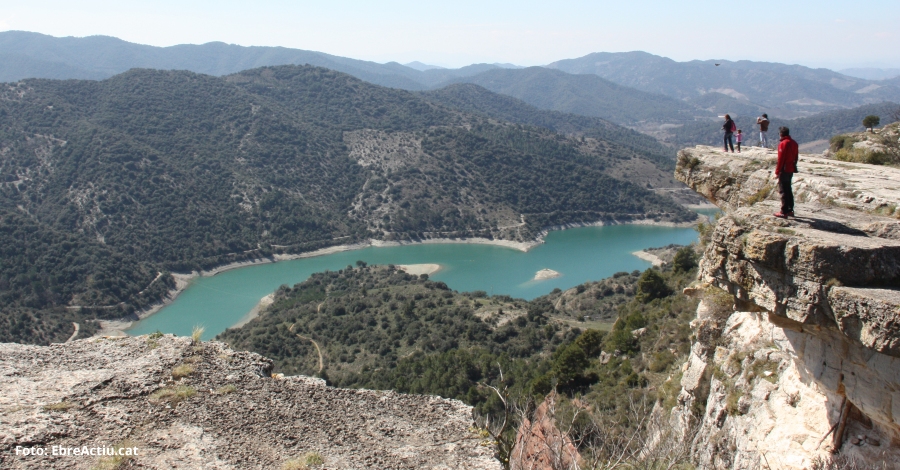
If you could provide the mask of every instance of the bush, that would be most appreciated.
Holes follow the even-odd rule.
[[[851,136],[844,134],[833,136],[830,140],[830,149],[832,152],[836,152],[844,148],[849,148],[858,141]]]
[[[833,159],[849,162],[864,163],[876,165],[883,165],[891,162],[890,157],[884,153],[880,152],[874,152],[870,150],[850,147],[848,148],[843,148],[834,153]]]
[[[677,251],[673,260],[673,269],[677,272],[687,272],[697,266],[696,254],[691,246],[687,246]]]
[[[868,129],[873,128],[879,125],[880,121],[880,117],[875,115],[868,115],[863,119],[862,123],[864,127]]]
[[[670,295],[672,292],[666,283],[664,278],[656,271],[652,269],[648,269],[643,273],[638,281],[637,292],[636,298],[640,301],[644,303]]]

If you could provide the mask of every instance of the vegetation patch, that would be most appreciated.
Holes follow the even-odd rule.
[[[65,411],[75,406],[73,403],[66,401],[59,401],[61,402],[50,404],[44,405],[43,408],[46,411]]]
[[[282,470],[307,470],[324,465],[325,461],[323,457],[318,452],[310,451],[297,458],[288,460],[282,466]]]
[[[115,455],[101,457],[96,465],[92,467],[92,470],[116,470],[124,467],[128,467],[128,464],[133,461],[136,454],[132,454],[132,449],[140,447],[136,443],[130,440],[126,440],[111,447],[115,450]]]
[[[178,380],[182,378],[186,377],[194,373],[195,369],[193,365],[189,364],[181,364],[172,369],[171,375],[174,380]]]
[[[236,386],[232,384],[229,384],[219,388],[216,392],[221,395],[229,394],[231,393],[235,393],[237,390]]]
[[[150,402],[156,404],[163,403],[176,404],[181,401],[196,395],[196,390],[192,387],[184,385],[179,385],[172,387],[166,387],[153,392],[149,397]]]
[[[746,203],[751,206],[766,199],[773,192],[774,186],[771,182],[767,182],[764,187],[763,187],[754,194],[747,199]]]
[[[779,363],[766,358],[764,359],[757,359],[752,362],[748,370],[747,376],[749,381],[757,378],[766,380],[772,383],[776,383],[778,379]]]

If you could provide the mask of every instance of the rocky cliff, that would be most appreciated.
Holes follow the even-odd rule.
[[[15,344],[0,344],[0,468],[167,468],[416,469],[500,469],[490,450],[471,429],[471,408],[455,400],[376,391],[335,389],[314,378],[271,376],[272,362],[257,354],[233,351],[221,342],[195,343],[189,338],[153,335],[127,338],[96,338],[43,347]],[[96,454],[118,449],[137,448],[137,455],[110,456]],[[95,455],[80,455],[82,446]]]
[[[698,287],[687,292],[703,297],[693,326],[696,338],[681,380],[682,388],[673,416],[684,426],[696,426],[692,452],[703,468],[753,469],[758,468],[803,469],[836,455],[894,469],[900,461],[900,230],[897,207],[900,202],[900,169],[802,155],[794,183],[797,216],[786,220],[772,217],[780,206],[772,175],[776,153],[752,148],[741,154],[727,154],[707,146],[681,150],[675,176],[726,212],[707,232]],[[702,418],[691,425],[691,413]]]

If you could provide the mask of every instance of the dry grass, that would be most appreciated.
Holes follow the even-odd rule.
[[[172,377],[174,380],[178,380],[182,378],[186,377],[192,374],[195,370],[193,365],[189,364],[182,364],[172,369]]]
[[[156,404],[167,402],[171,404],[175,404],[186,399],[196,395],[196,391],[193,387],[181,385],[176,387],[168,387],[160,389],[150,395],[149,398],[150,402]]]
[[[46,411],[66,411],[75,405],[71,403],[66,401],[59,401],[61,402],[50,404],[44,405],[43,408]]]
[[[196,325],[192,330],[191,336],[192,340],[195,344],[199,344],[201,341],[202,336],[205,331],[205,328],[199,325]]]
[[[236,386],[230,384],[222,387],[217,390],[217,393],[222,395],[236,392],[237,390]]]
[[[113,470],[123,468],[128,463],[134,459],[131,455],[116,455],[110,456],[102,457],[95,466],[92,467],[92,470]],[[111,447],[115,448],[117,454],[119,453],[121,449],[128,449],[138,447],[137,444],[130,440],[126,440]]]
[[[753,195],[748,198],[746,202],[751,206],[768,198],[774,189],[774,185],[769,182],[762,188]]]
[[[298,458],[289,460],[284,463],[281,470],[308,470],[314,467],[322,465],[326,462],[319,452],[310,451]]]

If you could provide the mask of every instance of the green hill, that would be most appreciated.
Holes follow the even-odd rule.
[[[672,150],[660,144],[656,139],[600,118],[540,109],[516,98],[490,91],[478,85],[466,83],[451,85],[440,89],[421,93],[427,99],[469,113],[478,114],[504,121],[546,128],[562,134],[589,137],[616,144],[610,151],[624,157],[633,155],[640,158],[651,158],[664,170],[671,171],[674,167]]]
[[[619,85],[595,75],[575,75],[541,67],[530,67],[523,69],[494,69],[471,76],[452,80],[448,83],[473,83],[494,92],[514,97],[534,106],[542,109],[602,118],[624,125],[633,125],[644,121],[665,122],[694,120],[697,116],[710,117],[710,113],[698,109],[680,100]]]
[[[607,142],[566,137],[546,129],[501,122],[440,106],[408,92],[375,86],[341,73],[309,66],[284,66],[256,69],[221,78],[180,71],[134,70],[103,81],[28,80],[0,87],[0,239],[0,305],[35,317],[16,320],[17,330],[0,332],[0,341],[52,341],[66,338],[36,332],[63,331],[45,323],[71,315],[45,315],[41,312],[80,310],[81,318],[117,318],[158,301],[174,283],[168,272],[200,269],[281,252],[298,252],[369,239],[410,239],[469,236],[531,238],[546,226],[583,221],[653,217],[662,220],[690,220],[694,215],[667,198],[643,189],[639,180],[622,181],[609,175],[617,155],[604,151]],[[527,225],[514,229],[497,228],[517,225],[523,215]]]
[[[639,51],[619,53],[593,53],[579,58],[557,61],[546,67],[574,74],[593,74],[621,85],[678,99],[695,100],[709,93],[725,94],[734,99],[734,103],[722,103],[712,109],[718,114],[739,113],[734,105],[758,107],[771,115],[781,115],[791,118],[805,116],[825,111],[900,100],[900,87],[889,81],[873,81],[848,76],[826,69],[814,69],[802,66],[767,62],[712,60],[681,62]]]
[[[336,386],[394,390],[406,393],[433,394],[465,401],[482,413],[497,412],[500,405],[493,391],[481,384],[508,387],[517,405],[540,399],[554,389],[565,397],[577,397],[599,416],[611,411],[618,418],[609,426],[626,427],[636,424],[626,415],[630,399],[675,403],[679,383],[671,377],[690,350],[690,320],[694,318],[697,302],[680,293],[697,276],[695,267],[617,274],[613,277],[527,301],[506,296],[488,296],[483,292],[457,293],[442,283],[430,281],[426,275],[411,276],[391,266],[369,266],[360,262],[336,272],[317,273],[293,287],[283,286],[275,293],[274,303],[248,324],[224,332],[217,337],[234,348],[254,351],[274,360],[275,372],[322,376]],[[580,321],[586,316],[600,315],[605,323]],[[663,288],[651,289],[652,280]]]

